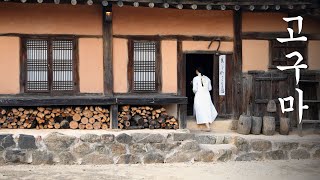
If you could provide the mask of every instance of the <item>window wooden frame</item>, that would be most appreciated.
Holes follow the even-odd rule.
[[[128,42],[128,60],[129,58],[127,69],[128,86],[129,84],[128,91],[129,93],[148,94],[156,93],[160,93],[162,84],[161,81],[161,62],[162,64],[161,55],[161,50],[160,45],[161,47],[161,42],[158,40],[149,39],[151,40],[137,40],[129,39]],[[155,56],[156,54],[156,58],[155,67],[156,65],[155,74],[155,91],[138,91],[134,90],[134,42],[155,42],[156,46],[156,51]]]
[[[59,36],[50,35],[46,36],[39,36],[33,35],[31,36],[25,36],[21,37],[20,42],[20,60],[21,58],[20,65],[20,92],[23,93],[33,95],[31,94],[46,95],[73,95],[79,92],[79,87],[78,54],[79,54],[78,47],[78,38],[71,36],[66,35],[66,36],[59,35]],[[27,51],[26,42],[29,40],[44,40],[48,42],[47,58],[48,60],[48,91],[29,91],[27,88],[27,72],[28,74],[27,65]],[[53,90],[53,53],[52,42],[56,40],[67,40],[72,41],[73,47],[72,63],[73,67],[72,71],[73,81],[73,90]]]
[[[300,52],[303,57],[303,61],[300,63],[308,64],[308,44],[309,43],[300,41],[292,42],[281,43],[274,39],[269,41],[269,69],[275,69],[277,68],[275,67],[279,65],[275,65],[275,58],[277,57],[273,56],[278,52],[276,51],[281,51],[283,54],[284,55],[283,62],[287,62],[286,63],[281,65],[282,66],[288,66],[292,65],[297,61],[294,61],[295,57],[292,57],[292,59],[286,58],[285,55],[286,55],[295,51],[296,51]],[[293,61],[289,64],[288,65],[288,61]]]

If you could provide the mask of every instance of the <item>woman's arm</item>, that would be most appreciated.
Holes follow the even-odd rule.
[[[211,81],[208,77],[208,91],[211,91],[212,89]]]
[[[197,80],[195,78],[192,80],[193,88],[193,92],[196,93],[198,89],[197,84]]]

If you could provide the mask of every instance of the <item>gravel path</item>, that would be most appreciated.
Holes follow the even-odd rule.
[[[180,180],[184,179],[191,180],[221,179],[254,180],[272,180],[280,179],[283,180],[320,180],[320,160],[291,160],[289,161],[261,161],[243,162],[209,163],[165,164],[131,165],[103,165],[99,166],[93,165],[44,165],[40,166],[24,165],[16,165],[0,166],[0,179],[32,179],[43,180],[50,179],[77,180],[88,179],[93,180],[97,179],[118,180],[126,180],[131,179],[136,180],[140,179],[149,180],[158,180],[162,179],[169,180]]]

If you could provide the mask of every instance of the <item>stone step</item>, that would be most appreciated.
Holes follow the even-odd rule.
[[[215,134],[210,132],[208,133],[172,133],[172,140],[175,141],[182,141],[191,140],[195,140],[200,144],[228,144],[232,143],[232,136],[224,134]]]
[[[225,131],[236,130],[237,125],[238,121],[239,120],[229,119],[224,119],[218,118],[213,123],[212,122],[210,126],[213,131]],[[206,128],[205,125],[198,125],[194,116],[191,116],[187,118],[187,129],[194,130],[201,130]]]
[[[226,161],[233,160],[235,159],[238,152],[238,150],[236,146],[231,144],[199,144],[200,150],[201,148],[202,153],[198,153],[201,155],[202,154],[206,154],[206,156],[210,156],[210,154],[213,154],[213,156],[212,160],[215,161]],[[202,161],[206,161],[204,159],[207,157],[203,157]]]

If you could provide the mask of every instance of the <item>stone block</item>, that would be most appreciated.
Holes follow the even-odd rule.
[[[2,150],[6,148],[11,147],[16,145],[13,138],[12,134],[3,134],[1,135],[0,136],[0,150]]]
[[[97,153],[93,153],[86,155],[82,160],[81,164],[91,164],[98,165],[109,164],[113,164],[114,162],[112,157],[105,155]]]
[[[315,150],[315,151],[312,157],[314,158],[312,159],[320,159],[320,149],[319,149]]]
[[[234,145],[238,148],[239,151],[243,151],[248,152],[250,148],[249,144],[247,140],[241,137],[237,136],[238,137],[235,137]]]
[[[129,146],[130,153],[133,154],[138,154],[145,153],[147,152],[147,148],[145,144],[140,144],[140,143],[138,144],[133,144]]]
[[[195,160],[195,161],[204,162],[213,162],[215,159],[216,154],[212,151],[208,150],[202,150],[196,155]]]
[[[134,138],[135,143],[161,143],[165,141],[167,139],[161,134],[156,134],[140,133],[134,133],[133,135],[132,133],[133,140]]]
[[[214,135],[196,135],[194,139],[200,144],[214,144],[216,143],[216,139]]]
[[[118,156],[124,154],[126,154],[127,153],[125,144],[113,143],[114,144],[110,144],[108,147],[111,151],[114,156]]]
[[[287,151],[297,149],[299,147],[299,143],[295,142],[278,142],[274,143],[278,146],[278,149]]]
[[[190,140],[194,140],[195,138],[195,134],[191,133],[173,133],[172,136],[172,140],[175,141],[181,141]]]
[[[122,133],[116,136],[116,141],[123,144],[128,144],[132,143],[132,136],[129,135],[125,133]]]
[[[27,135],[21,134],[19,136],[18,143],[18,147],[22,149],[37,149],[37,147],[35,143],[35,137],[31,135]]]
[[[53,154],[50,153],[45,150],[37,150],[32,152],[32,164],[35,165],[47,164],[51,164],[55,163],[53,161]]]
[[[186,141],[182,142],[180,146],[176,149],[179,151],[186,152],[191,152],[200,151],[200,148],[198,142],[194,140],[190,140],[192,141]]]
[[[74,136],[70,136],[55,132],[50,134],[44,138],[44,142],[48,149],[48,150],[52,151],[56,151],[61,152],[59,151],[64,151],[68,150],[71,145],[72,144],[73,144],[76,138]]]
[[[103,144],[95,144],[94,147],[94,151],[100,154],[106,154],[106,155],[111,153],[110,148]]]
[[[228,149],[224,149],[224,150],[219,152],[219,157],[216,159],[219,161],[225,162],[231,160],[232,156],[232,150]]]
[[[167,142],[165,143],[156,143],[150,144],[150,148],[151,147],[150,149],[148,145],[147,148],[147,150],[150,151],[157,150],[163,152],[167,152],[172,150],[176,148],[181,145],[181,142]]]
[[[32,153],[27,151],[28,150],[11,149],[7,149],[4,154],[4,158],[5,162],[16,163],[31,163],[32,161]]]
[[[91,148],[89,143],[85,143],[81,142],[76,144],[72,147],[72,153],[76,154],[74,155],[82,156],[86,155],[94,151],[93,150],[92,148]]]
[[[161,154],[157,153],[150,153],[146,154],[143,158],[143,162],[146,164],[159,163],[164,163],[164,158]]]
[[[303,149],[294,149],[296,150],[292,150],[290,153],[291,160],[292,159],[308,159],[310,158],[310,154],[307,150]]]
[[[108,144],[114,142],[115,136],[112,134],[104,134],[100,136],[101,142],[101,143],[105,143]]]
[[[165,163],[174,163],[189,162],[193,161],[197,155],[198,154],[190,153],[185,153],[179,152],[175,152],[175,153],[167,155],[167,157],[165,159]]]
[[[84,134],[80,136],[80,140],[84,142],[94,143],[101,142],[100,136],[99,136],[95,134]]]
[[[255,139],[257,140],[252,140],[251,143],[252,150],[257,151],[267,151],[271,149],[272,147],[272,143],[270,141],[261,139]]]
[[[286,152],[282,150],[273,150],[275,151],[270,151],[265,153],[265,159],[270,160],[284,160],[288,159],[288,156]]]
[[[262,153],[258,152],[252,152],[244,154],[243,154],[237,157],[236,160],[237,161],[258,161],[263,159],[263,157]]]
[[[136,156],[137,155],[127,154],[123,154],[125,155],[121,155],[118,160],[117,163],[118,164],[136,164],[141,163],[141,161],[140,157]]]
[[[216,142],[216,144],[224,144],[225,142],[225,136],[223,135],[219,135],[221,136],[215,136]]]
[[[60,164],[71,165],[76,163],[76,158],[69,152],[66,151],[59,153],[59,162]]]

